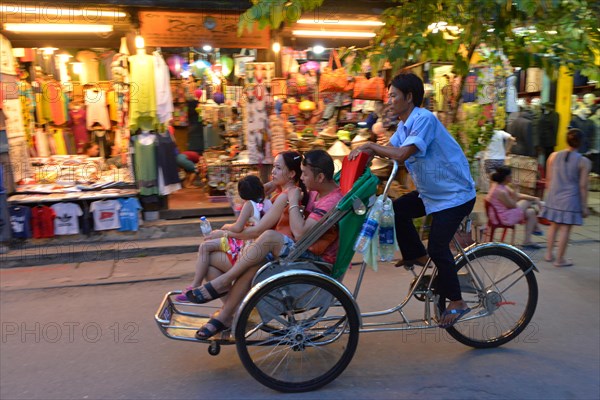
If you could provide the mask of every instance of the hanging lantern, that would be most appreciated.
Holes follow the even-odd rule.
[[[181,56],[175,55],[168,57],[166,61],[170,71],[174,76],[179,76],[179,75],[183,69],[184,64],[184,60]]]
[[[320,66],[319,62],[315,61],[309,61],[302,65],[304,65],[307,71],[314,71],[318,72],[320,68]]]
[[[224,77],[228,77],[230,75],[233,70],[234,65],[234,61],[231,57],[227,56],[221,56],[220,61],[220,62],[222,66],[222,74]]]
[[[225,101],[225,97],[223,93],[219,91],[217,92],[215,92],[213,96],[213,100],[218,104],[223,104]]]
[[[195,88],[194,95],[197,100],[200,100],[202,96],[203,92],[202,89],[198,88],[196,90]]]

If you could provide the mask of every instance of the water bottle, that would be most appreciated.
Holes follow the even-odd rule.
[[[362,227],[354,247],[355,252],[364,253],[367,249],[379,226],[379,222],[381,214],[382,208],[382,203],[379,199],[377,201],[370,211]]]
[[[379,231],[379,244],[380,260],[389,262],[393,260],[395,251],[394,244],[394,217],[391,206],[388,202],[383,206],[383,210],[381,216]]]
[[[211,225],[208,219],[204,216],[203,215],[200,219],[200,229],[202,233],[205,237],[210,234],[212,230]]]

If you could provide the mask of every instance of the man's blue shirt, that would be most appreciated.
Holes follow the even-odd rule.
[[[425,206],[426,213],[429,214],[461,205],[475,197],[475,185],[470,173],[469,165],[462,149],[437,118],[429,111],[423,108],[415,107],[405,122],[400,121],[396,131],[390,140],[390,144],[395,147],[401,147],[415,145],[419,150],[405,161],[406,166]]]

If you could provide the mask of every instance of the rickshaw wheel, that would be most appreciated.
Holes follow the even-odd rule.
[[[359,329],[359,318],[358,311],[349,293],[328,279],[318,275],[297,274],[278,278],[268,283],[253,295],[240,312],[235,331],[236,346],[240,358],[247,371],[263,385],[282,392],[301,392],[314,390],[327,384],[341,374],[351,361],[358,343]],[[256,318],[257,312],[261,318]]]
[[[531,320],[536,308],[538,297],[538,285],[532,268],[533,263],[512,249],[500,246],[484,245],[469,254],[470,263],[478,277],[482,280],[483,290],[477,290],[475,283],[470,280],[470,274],[466,274],[466,262],[464,258],[457,264],[462,297],[472,310],[465,318],[479,314],[480,317],[465,321],[461,321],[446,330],[456,340],[466,345],[476,348],[488,348],[497,347],[514,339],[525,329]]]

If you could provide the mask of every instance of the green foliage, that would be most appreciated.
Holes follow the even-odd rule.
[[[463,104],[465,111],[464,121],[457,123],[449,124],[448,130],[463,148],[469,161],[473,161],[478,153],[486,149],[493,135],[494,127],[494,123],[486,116],[482,106],[476,103]]]
[[[379,30],[372,56],[389,59],[393,66],[400,67],[424,60],[453,62],[455,73],[464,77],[468,71],[470,58],[477,46],[482,43],[502,51],[508,55],[512,65],[526,68],[532,66],[542,67],[551,76],[559,66],[568,66],[571,70],[580,69],[591,79],[600,80],[600,70],[595,63],[596,52],[600,51],[600,32],[598,28],[598,16],[600,12],[600,2],[579,0],[412,0],[396,0],[397,5],[384,11],[381,19],[387,24]],[[449,26],[455,26],[463,30],[445,32],[428,29],[430,25],[443,21]],[[451,35],[455,40],[447,40]]]
[[[283,23],[292,23],[297,21],[304,12],[311,11],[322,5],[324,0],[251,0],[252,6],[241,15],[238,24],[238,36],[242,35],[244,31],[252,32],[255,22],[260,30],[264,29],[268,27],[271,29],[279,29]]]

